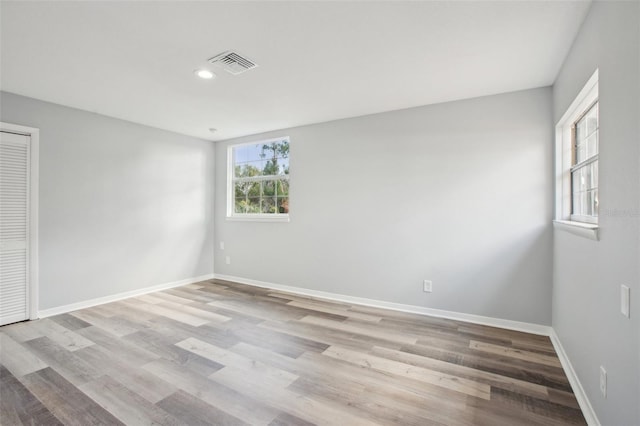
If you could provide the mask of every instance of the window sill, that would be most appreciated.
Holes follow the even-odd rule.
[[[579,236],[590,239],[595,241],[599,241],[598,230],[598,224],[592,224],[579,222],[564,220],[554,220],[553,223],[555,229],[561,230]]]
[[[272,214],[268,215],[252,214],[240,215],[232,216],[227,216],[225,220],[230,221],[253,222],[289,222],[290,220],[288,214]]]

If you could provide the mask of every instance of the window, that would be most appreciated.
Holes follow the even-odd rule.
[[[289,137],[279,138],[229,146],[228,151],[228,183],[227,218],[234,220],[289,221]]]
[[[578,233],[597,239],[597,232],[599,201],[598,179],[599,129],[598,72],[596,71],[560,120],[556,127],[556,222],[563,226],[570,226],[581,228],[579,232],[569,229],[571,232]]]
[[[573,142],[573,165],[571,169],[572,194],[571,213],[571,220],[583,222],[597,223],[598,211],[598,102],[596,101],[572,127]]]

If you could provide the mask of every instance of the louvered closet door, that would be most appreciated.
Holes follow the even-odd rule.
[[[0,286],[0,325],[24,320],[29,318],[28,304],[29,300],[28,288],[29,280],[29,246],[29,178],[30,140],[28,136],[0,132]]]

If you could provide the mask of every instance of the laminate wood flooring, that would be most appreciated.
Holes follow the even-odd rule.
[[[449,320],[309,298],[218,280],[212,280],[39,320],[0,327],[0,425],[85,425],[391,425],[582,425],[586,423],[548,337]]]

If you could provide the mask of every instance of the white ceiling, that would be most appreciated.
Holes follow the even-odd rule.
[[[551,85],[589,8],[589,1],[408,2],[392,1],[364,2],[238,2],[201,1],[63,2],[1,2],[1,69],[0,86],[3,90],[206,139],[220,140],[259,132],[422,105]],[[211,66],[218,78],[206,82],[193,76],[194,69],[209,65],[206,59],[231,48],[260,64],[256,69],[234,76]],[[214,135],[207,130],[212,127],[219,129]]]

